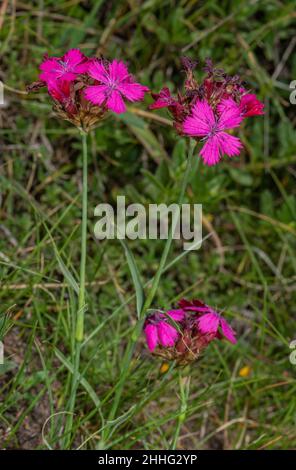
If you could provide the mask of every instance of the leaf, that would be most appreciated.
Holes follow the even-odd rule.
[[[268,215],[270,217],[274,217],[274,205],[275,207],[274,199],[272,193],[268,190],[263,190],[260,196],[260,209],[261,213]]]
[[[244,170],[231,167],[229,167],[229,173],[233,180],[241,185],[246,186],[252,186],[253,182],[253,179],[251,175],[245,171]]]
[[[125,254],[132,278],[136,294],[137,314],[139,319],[141,312],[144,302],[144,296],[145,298],[143,286],[141,281],[139,272],[133,255],[125,240],[119,239],[119,240],[123,247],[125,252]]]
[[[44,225],[51,241],[53,245],[56,257],[61,271],[68,283],[73,289],[78,296],[79,293],[79,288],[78,284],[69,270],[63,261],[59,253],[58,249],[52,236],[46,224],[44,222]]]
[[[163,159],[168,159],[168,156],[164,149],[159,142],[144,120],[130,112],[127,112],[119,115],[119,119],[123,121],[130,129],[144,147],[151,157],[158,163]]]
[[[76,293],[78,296],[79,292],[79,288],[78,284],[69,270],[63,261],[57,250],[56,246],[55,248],[55,252],[59,266],[64,276],[68,283],[73,289]]]
[[[84,388],[87,392],[98,410],[101,406],[101,405],[100,401],[91,385],[90,385],[88,381],[79,374],[79,381]],[[72,365],[62,353],[62,352],[55,348],[55,354],[56,356],[72,374],[74,370]]]
[[[152,182],[154,190],[156,188],[162,192],[162,193],[165,192],[165,188],[162,184],[160,180],[153,174],[149,171],[145,169],[144,169],[141,171],[143,175],[147,177],[147,180],[148,178],[151,184]]]
[[[2,364],[0,364],[0,376],[3,375],[8,372],[16,368],[17,366],[17,364],[13,361],[6,361]]]

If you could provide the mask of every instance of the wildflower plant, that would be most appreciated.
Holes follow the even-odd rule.
[[[179,135],[192,137],[192,144],[189,156],[191,160],[194,152],[194,143],[198,141],[201,145],[200,155],[204,163],[209,166],[217,164],[224,154],[230,157],[238,155],[243,147],[241,140],[236,136],[232,135],[233,130],[239,128],[245,118],[263,114],[264,105],[257,98],[255,94],[251,93],[246,89],[238,75],[230,76],[220,69],[214,67],[211,60],[207,60],[204,69],[205,77],[199,84],[193,74],[198,62],[184,57],[182,63],[185,75],[184,89],[174,96],[167,87],[163,87],[159,93],[151,93],[154,101],[149,108],[153,110],[167,108],[173,120],[174,128]],[[222,315],[206,304],[199,300],[187,301],[183,299],[180,303],[178,310],[170,310],[165,313],[155,312],[148,316],[145,322],[144,329],[149,350],[155,355],[174,360],[180,365],[184,365],[197,359],[202,351],[215,339],[225,338],[232,344],[236,343],[235,333]]]
[[[50,57],[46,55],[40,66],[39,80],[28,86],[27,91],[33,92],[45,87],[53,102],[53,110],[58,118],[71,122],[81,133],[83,153],[82,158],[83,167],[82,186],[81,246],[78,306],[76,321],[75,348],[75,359],[71,392],[68,410],[69,414],[66,431],[71,434],[77,390],[79,383],[80,354],[84,337],[84,317],[87,310],[85,287],[87,230],[88,190],[88,164],[87,133],[101,122],[110,111],[119,114],[126,111],[125,100],[132,102],[143,100],[148,88],[136,82],[125,64],[121,61],[114,60],[110,62],[103,58],[87,57],[78,49],[71,49],[60,57]]]
[[[74,124],[81,134],[83,153],[82,207],[81,230],[81,250],[78,305],[76,318],[75,355],[72,384],[68,410],[69,415],[66,430],[71,437],[77,390],[80,380],[80,357],[84,336],[84,317],[87,309],[85,287],[87,224],[87,134],[112,112],[118,114],[126,112],[126,102],[141,102],[148,91],[147,87],[137,82],[122,60],[115,59],[111,61],[104,58],[87,57],[77,49],[72,49],[60,57],[45,57],[40,66],[39,80],[28,87],[29,91],[37,91],[45,86],[53,102],[53,108],[57,116]],[[179,136],[190,136],[186,166],[180,186],[180,191],[177,203],[182,205],[190,176],[197,142],[202,144],[200,155],[206,165],[216,165],[226,153],[230,158],[239,154],[243,146],[239,137],[232,135],[233,130],[238,129],[247,117],[263,114],[263,104],[245,88],[238,76],[228,76],[224,71],[214,68],[211,61],[207,61],[205,69],[206,76],[201,83],[197,82],[193,73],[197,63],[185,58],[182,63],[186,76],[183,91],[174,96],[165,85],[158,94],[152,93],[154,101],[149,108],[154,110],[167,108],[173,119],[173,124]],[[175,362],[182,367],[196,360],[212,341],[226,339],[232,344],[236,344],[236,334],[221,313],[199,300],[181,300],[177,309],[173,309],[166,311],[151,309],[166,265],[178,219],[177,211],[172,217],[171,227],[155,274],[146,293],[133,255],[124,241],[120,240],[123,246],[135,288],[136,306],[138,319],[128,340],[122,360],[120,377],[115,388],[107,423],[101,434],[101,449],[112,434],[118,408],[127,379],[134,351],[139,338],[144,330],[148,348],[152,354]],[[180,393],[185,396],[189,389],[185,390],[180,377]],[[176,445],[177,435],[173,441]]]

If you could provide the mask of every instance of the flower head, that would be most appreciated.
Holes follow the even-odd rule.
[[[106,60],[94,58],[88,58],[78,49],[71,49],[61,57],[46,57],[40,66],[41,73],[38,81],[27,87],[28,92],[36,91],[45,86],[53,101],[53,109],[58,116],[69,121],[81,130],[87,132],[94,127],[106,116],[110,109],[118,113],[124,112],[126,108],[123,99],[130,101],[141,101],[148,88],[135,82],[134,78],[128,71],[126,66],[120,61],[114,60],[110,63]]]
[[[231,111],[234,113],[238,112],[242,119],[253,116],[258,115],[264,115],[264,104],[257,99],[256,95],[247,93],[242,95],[241,99],[239,104],[231,98],[221,100],[217,107],[218,112],[221,113],[225,112],[226,110]],[[240,89],[244,92],[244,88]]]
[[[240,114],[238,107],[225,107],[219,115],[215,115],[210,105],[205,101],[198,100],[192,108],[192,114],[185,119],[183,126],[184,134],[195,137],[201,137],[203,142],[205,142],[200,154],[207,165],[215,165],[220,159],[223,154],[230,156],[238,155],[242,146],[240,139],[225,132],[225,131],[239,126],[243,119]]]
[[[196,299],[189,301],[182,299],[179,303],[179,305],[183,310],[188,311],[193,311],[199,314],[195,319],[198,325],[199,331],[203,334],[214,334],[217,338],[221,339],[221,335],[219,330],[220,326],[221,328],[222,335],[232,343],[235,344],[237,341],[235,337],[235,332],[224,318],[217,312],[211,307]]]
[[[170,310],[165,313],[167,314],[155,312],[145,320],[144,330],[149,350],[154,354],[167,359],[175,360],[179,365],[184,365],[198,359],[201,353],[212,341],[216,339],[220,340],[224,337],[234,344],[236,343],[235,333],[223,317],[206,304],[199,300],[195,299],[191,301],[183,299],[179,303],[179,308],[175,310]],[[170,319],[177,323],[176,327],[168,320]]]
[[[241,113],[245,118],[257,115],[263,115],[264,113],[263,108],[264,110],[264,104],[258,100],[255,94],[251,94],[247,93],[247,94],[243,95],[240,102],[239,107]]]
[[[64,56],[60,57],[50,57],[46,56],[44,61],[40,64],[40,69],[42,72],[39,77],[39,79],[47,83],[59,79],[66,81],[72,81],[76,79],[77,75],[86,73],[88,69],[89,62],[87,57],[78,49],[70,49]]]
[[[224,318],[218,313],[213,310],[214,309],[209,308],[208,312],[203,315],[199,317],[197,321],[199,329],[203,334],[213,334],[217,335],[219,333],[219,329],[221,326],[221,331],[223,336],[234,345],[237,341],[235,337],[235,332]]]
[[[175,107],[178,103],[175,98],[173,98],[168,87],[163,87],[158,94],[154,93],[151,94],[153,98],[155,101],[149,106],[152,110],[156,109]]]
[[[205,68],[206,76],[202,82],[198,83],[194,76],[194,69],[197,63],[184,57],[182,63],[186,75],[183,92],[178,92],[177,97],[172,96],[167,88],[163,88],[159,94],[151,94],[155,101],[150,105],[150,109],[167,108],[172,116],[175,129],[181,135],[186,135],[204,144],[200,152],[201,157],[206,165],[214,165],[218,163],[223,155],[234,156],[240,153],[242,146],[240,139],[225,132],[239,127],[243,120],[248,117],[263,114],[263,105],[254,94],[248,93],[242,85],[239,75],[231,76],[227,75],[223,70],[214,67],[211,60],[207,60]]]
[[[124,100],[125,99],[132,102],[141,101],[148,90],[148,88],[140,84],[135,82],[133,76],[129,73],[125,64],[121,61],[114,60],[111,62],[105,62],[101,60],[95,60],[89,67],[88,74],[97,82],[93,85],[89,86],[85,89],[85,95],[86,99],[97,105],[106,104],[106,107],[116,113],[122,113],[126,111]]]
[[[71,98],[72,91],[71,82],[63,80],[56,81],[58,80],[49,80],[47,84],[48,92],[49,94],[54,100],[62,105],[68,113],[73,114],[76,112],[76,107]]]
[[[183,310],[171,310],[165,314],[158,312],[154,313],[147,318],[145,322],[144,329],[149,350],[153,352],[158,344],[164,347],[173,347],[179,335],[178,330],[168,322],[171,318],[174,322],[178,322],[182,320],[184,316]]]

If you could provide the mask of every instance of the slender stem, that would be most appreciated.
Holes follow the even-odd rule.
[[[79,299],[78,300],[78,311],[76,329],[76,341],[80,343],[83,339],[84,333],[84,328],[85,300],[85,280],[86,258],[87,225],[87,193],[88,189],[87,160],[87,135],[84,133],[82,133],[83,159],[83,183],[82,202],[82,213],[81,236],[81,249],[80,272]]]
[[[154,278],[153,283],[150,290],[145,302],[142,310],[141,315],[144,315],[151,305],[154,299],[160,280],[163,271],[165,266],[172,242],[174,234],[179,217],[178,213],[174,212],[173,214],[171,231],[170,232],[162,255],[158,269]],[[190,145],[188,156],[186,168],[182,182],[178,202],[179,205],[181,205],[183,201],[190,174],[191,167],[193,154],[195,146],[195,141],[191,140]]]
[[[109,416],[109,421],[113,420],[116,414],[122,393],[128,374],[128,372],[134,349],[138,339],[142,331],[144,321],[146,312],[150,307],[157,291],[161,276],[165,266],[172,242],[179,214],[174,213],[173,216],[171,229],[156,273],[150,290],[141,312],[140,319],[135,326],[129,342],[126,348],[122,363],[121,376],[116,388],[115,395],[111,410]],[[182,204],[189,179],[195,145],[195,141],[191,140],[190,144],[187,161],[186,169],[183,178],[180,192],[178,200],[178,204]],[[106,441],[109,435],[109,433],[108,429],[103,437]]]
[[[83,158],[82,196],[82,206],[81,229],[81,244],[80,267],[80,277],[78,301],[78,308],[76,321],[75,342],[74,360],[72,380],[71,389],[71,393],[69,401],[69,413],[66,425],[66,435],[68,444],[71,442],[71,433],[73,422],[73,417],[75,406],[77,391],[79,383],[79,378],[80,358],[82,343],[84,335],[84,316],[86,308],[85,301],[85,279],[86,257],[87,225],[87,175],[88,167],[87,162],[87,134],[82,131],[81,136],[82,140]]]
[[[186,415],[188,406],[189,388],[190,382],[190,377],[182,377],[182,374],[179,370],[179,376],[180,398],[180,410],[179,414],[177,418],[177,422],[175,431],[174,436],[172,441],[171,450],[175,450],[177,446],[181,428],[186,419]]]

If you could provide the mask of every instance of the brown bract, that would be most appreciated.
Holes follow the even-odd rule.
[[[84,90],[86,85],[93,84],[93,81],[86,78],[79,78],[73,82],[64,84],[60,89],[55,89],[51,88],[44,82],[40,81],[34,82],[26,88],[28,92],[38,92],[41,88],[46,87],[53,101],[53,110],[56,116],[71,123],[81,131],[87,133],[106,117],[108,110],[105,104],[99,106],[92,103],[84,98]]]
[[[197,361],[200,356],[202,352],[216,336],[215,334],[202,334],[196,329],[191,329],[189,328],[184,330],[182,334],[174,346],[175,347],[166,348],[159,346],[154,350],[153,355],[159,356],[169,361],[176,361],[178,366],[185,366],[193,362]]]

